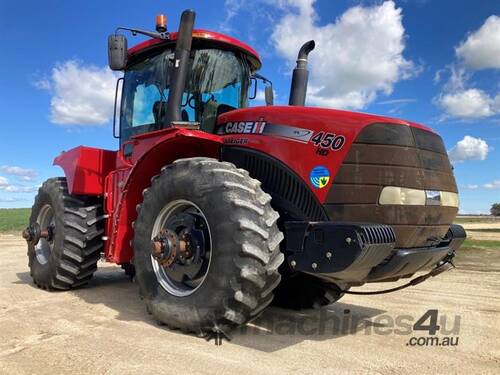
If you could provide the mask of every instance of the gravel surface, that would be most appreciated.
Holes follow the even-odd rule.
[[[127,279],[118,267],[100,262],[100,269],[88,286],[74,291],[49,293],[35,288],[29,275],[25,244],[15,235],[0,235],[0,374],[46,374],[69,373],[73,374],[184,373],[242,374],[251,373],[277,374],[282,373],[420,373],[500,373],[500,267],[500,252],[462,254],[455,269],[411,288],[390,294],[375,296],[345,296],[340,302],[320,311],[293,312],[271,308],[245,330],[233,331],[231,342],[223,341],[219,347],[201,338],[169,330],[159,325],[147,314],[138,294],[136,285]],[[412,331],[411,326],[429,309],[437,309],[441,330],[433,337],[424,331]],[[457,346],[413,346],[409,344],[412,337],[425,341],[436,336],[442,344],[446,337],[458,338]],[[395,285],[382,283],[363,286],[362,290],[377,290]],[[454,327],[456,332],[445,334],[444,328],[451,331]],[[396,321],[406,322],[406,327]],[[349,322],[358,321],[357,326]]]

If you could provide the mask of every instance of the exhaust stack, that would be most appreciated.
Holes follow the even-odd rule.
[[[173,68],[170,79],[170,90],[166,112],[167,116],[165,125],[169,126],[174,121],[181,121],[182,117],[180,108],[186,82],[188,70],[188,66],[192,41],[192,33],[195,17],[195,12],[192,10],[185,10],[182,14],[177,37]]]
[[[308,54],[315,48],[315,44],[314,40],[310,40],[302,45],[299,51],[297,60],[297,64],[293,72],[289,101],[289,105],[298,106],[305,106],[305,101],[307,89],[309,71],[307,69],[308,58]]]

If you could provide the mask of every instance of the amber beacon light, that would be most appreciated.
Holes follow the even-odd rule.
[[[166,32],[167,28],[166,26],[167,22],[167,19],[165,15],[164,14],[160,14],[156,16],[156,31],[161,33]]]

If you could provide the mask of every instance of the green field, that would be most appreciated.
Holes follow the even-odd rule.
[[[463,247],[466,248],[471,248],[482,249],[486,248],[493,249],[500,249],[500,241],[498,240],[478,240],[466,239],[464,242]]]
[[[17,208],[15,209],[0,209],[0,231],[4,232],[9,231],[20,231],[24,229],[28,225],[29,217],[31,210],[30,208]]]

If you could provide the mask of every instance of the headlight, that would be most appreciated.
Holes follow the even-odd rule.
[[[449,192],[441,192],[441,206],[458,207],[459,205],[459,198],[457,193]]]
[[[379,198],[379,204],[384,205],[425,205],[426,201],[426,195],[424,190],[406,188],[389,186],[383,188]]]
[[[379,199],[379,204],[382,205],[438,205],[452,207],[459,207],[459,201],[458,194],[453,192],[431,191],[391,186],[387,186],[382,189]]]

